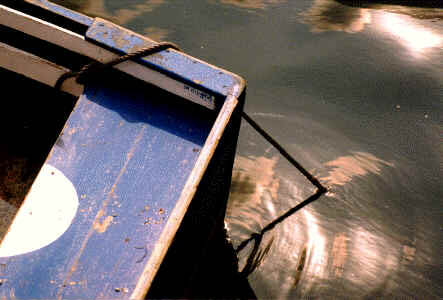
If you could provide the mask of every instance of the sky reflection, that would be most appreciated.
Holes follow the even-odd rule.
[[[304,22],[310,25],[313,32],[336,31],[343,31],[349,33],[354,33],[362,31],[365,27],[365,25],[371,23],[371,15],[369,10],[365,9],[346,6],[333,0],[315,0],[313,3],[311,8],[305,12],[301,14],[304,19]]]
[[[367,175],[368,173],[372,173],[376,175],[380,174],[382,167],[387,166],[394,167],[394,164],[380,159],[369,153],[359,152],[354,152],[353,154],[339,157],[324,164],[327,169],[329,170],[327,175],[319,178],[320,180],[330,185],[338,185],[342,186],[350,182],[354,177]]]
[[[426,27],[415,24],[408,18],[393,14],[384,14],[380,16],[380,25],[385,32],[390,33],[394,37],[402,44],[414,53],[419,53],[429,48],[442,46],[443,41],[443,37],[441,34],[434,32]]]
[[[345,5],[334,0],[315,0],[311,8],[301,14],[305,23],[309,24],[313,32],[336,31],[343,31],[349,33],[356,33],[364,30],[365,26],[372,23],[373,15],[376,11],[379,18],[376,23],[381,31],[389,33],[414,53],[421,52],[428,48],[437,47],[441,47],[443,39],[442,35],[422,25],[418,24],[413,18],[420,19],[436,19],[443,18],[443,11],[435,8],[419,8],[377,4],[371,5],[367,5],[363,8]],[[404,16],[409,15],[409,17]]]
[[[367,217],[379,214],[385,209],[374,204],[378,193],[383,193],[383,186],[372,183],[367,188],[363,185],[371,176],[380,177],[387,176],[395,170],[395,164],[381,159],[370,153],[356,151],[324,163],[324,166],[320,180],[328,184],[333,193],[295,214],[266,234],[261,249],[269,248],[269,252],[249,278],[252,285],[260,298],[291,299],[308,295],[322,297],[331,293],[331,288],[335,286],[333,294],[339,296],[354,295],[358,297],[388,295],[402,289],[399,280],[399,272],[412,272],[408,268],[415,259],[415,247],[413,243],[407,242],[398,237],[394,230],[380,231],[378,227],[384,218],[375,218],[369,223]],[[277,166],[277,160],[263,157],[241,157],[236,161],[230,205],[226,219],[230,235],[236,245],[254,232],[258,232],[268,223],[278,216],[281,201],[294,205],[303,200],[300,191],[304,184],[288,179]],[[345,200],[347,212],[342,216],[330,211],[327,207],[333,206],[337,211]],[[246,258],[252,249],[248,248],[240,253],[240,267],[244,266]]]
[[[242,8],[249,9],[265,9],[271,5],[287,2],[287,0],[219,0],[221,3],[231,5]]]
[[[331,192],[292,216],[264,235],[261,251],[271,244],[268,254],[249,279],[259,298],[272,299],[367,297],[373,299],[416,296],[425,299],[441,299],[441,217],[437,214],[441,208],[441,171],[438,167],[442,160],[441,127],[438,123],[441,112],[441,61],[443,9],[380,4],[372,1],[318,0],[212,0],[192,1],[192,8],[186,1],[137,1],[97,0],[70,2],[83,4],[82,12],[104,17],[156,39],[171,39],[177,41],[194,55],[243,75],[248,81],[246,109],[260,124],[274,134],[305,167],[316,170],[316,174]],[[274,155],[268,144],[242,126],[226,223],[235,246],[305,198],[312,191],[308,185],[292,177],[292,172]],[[243,264],[248,249],[239,254]]]
[[[52,0],[53,2],[75,10],[80,11],[90,16],[104,18],[118,24],[125,24],[144,14],[151,12],[165,3],[165,0],[146,0],[141,3],[134,3],[130,1],[121,1],[124,2],[123,8],[118,6],[114,8],[109,6],[109,4],[113,4],[113,1],[99,0],[84,0],[80,1],[70,0]]]

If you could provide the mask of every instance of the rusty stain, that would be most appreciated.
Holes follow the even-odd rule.
[[[99,220],[102,215],[103,217],[104,210],[108,204],[110,200],[111,196],[114,192],[121,178],[125,172],[130,161],[137,147],[143,136],[146,129],[146,124],[141,129],[130,149],[127,155],[127,158],[124,164],[114,182],[111,189],[106,198],[103,202],[102,208],[97,214],[93,225]],[[75,271],[77,267],[81,255],[86,247],[87,243],[89,239],[92,235],[94,230],[96,229],[92,226],[87,235],[82,242],[81,246],[73,261],[72,266],[69,272],[66,277],[65,282],[70,278]],[[60,299],[62,298],[61,289],[57,294],[57,298]]]
[[[69,130],[68,133],[70,135],[72,135],[76,133],[77,129],[75,128],[73,128]]]
[[[160,208],[158,212],[160,215],[164,214],[165,212],[165,210],[161,208]]]
[[[125,243],[129,243],[130,239],[131,238],[125,238],[124,241]]]
[[[97,214],[101,216],[95,220],[93,224],[93,228],[99,233],[104,233],[112,222],[114,217],[112,216],[108,216],[101,222],[98,220],[104,215],[104,211],[102,210],[100,210],[99,214]]]
[[[118,35],[116,36],[112,36],[112,40],[113,40],[116,46],[117,47],[121,49],[121,48],[125,48],[129,46],[130,46],[130,41],[124,36]]]

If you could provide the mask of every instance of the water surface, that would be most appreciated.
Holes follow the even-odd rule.
[[[442,221],[442,195],[441,172],[443,147],[441,142],[443,81],[443,9],[428,4],[433,1],[422,1],[425,7],[400,6],[398,1],[363,1],[356,7],[354,1],[314,0],[194,0],[190,1],[148,0],[58,1],[93,16],[104,17],[157,40],[169,40],[178,44],[188,53],[241,75],[248,80],[246,111],[281,142],[297,159],[329,188],[329,192],[314,203],[293,215],[264,235],[260,247],[258,263],[248,279],[258,297],[288,299],[305,296],[347,298],[403,297],[410,296],[425,299],[443,298]],[[242,127],[226,224],[232,241],[235,246],[314,193],[315,189],[245,123]],[[242,268],[249,254],[252,244],[239,253]]]

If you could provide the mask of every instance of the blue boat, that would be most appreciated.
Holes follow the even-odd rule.
[[[74,77],[58,80],[92,62],[103,63],[157,44],[152,40],[102,19],[89,17],[44,0],[0,1],[0,76],[3,94],[0,124],[3,128],[0,155],[0,198],[4,230],[0,247],[0,299],[125,298],[139,299],[145,297],[163,266],[181,262],[173,272],[180,274],[185,269],[190,269],[204,252],[211,235],[222,227],[245,95],[245,82],[241,77],[173,49],[164,49],[151,55],[125,61],[87,76],[81,81]],[[175,242],[174,258],[167,259]],[[8,209],[14,212],[10,218],[4,214]]]

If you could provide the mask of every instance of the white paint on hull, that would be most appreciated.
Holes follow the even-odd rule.
[[[59,170],[49,164],[45,164],[41,170],[18,212],[5,237],[0,246],[0,257],[8,257],[28,253],[42,248],[57,240],[69,227],[76,214],[79,203],[78,196],[74,186],[66,176]]]

